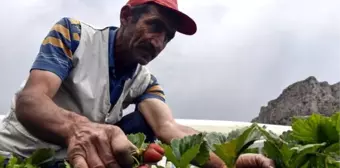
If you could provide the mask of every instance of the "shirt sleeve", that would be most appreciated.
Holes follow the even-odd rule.
[[[37,69],[49,71],[54,73],[60,77],[63,81],[67,77],[73,65],[72,62],[72,57],[78,46],[80,38],[81,32],[80,21],[70,18],[64,17],[57,22],[51,29],[48,34],[44,39],[42,43],[38,54],[32,65],[31,70]]]
[[[162,88],[158,82],[155,76],[151,74],[151,79],[147,88],[144,93],[140,96],[136,98],[135,103],[137,104],[143,101],[144,100],[151,98],[155,98],[160,100],[164,102],[165,102],[165,96],[164,92]]]

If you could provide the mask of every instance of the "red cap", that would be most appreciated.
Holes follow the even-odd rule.
[[[184,34],[188,35],[192,35],[196,33],[197,29],[197,27],[195,21],[187,15],[178,10],[178,7],[177,0],[129,0],[127,3],[128,5],[133,6],[147,3],[152,2],[167,8],[176,13],[177,15],[179,20],[178,21],[179,25],[177,25],[177,31]]]

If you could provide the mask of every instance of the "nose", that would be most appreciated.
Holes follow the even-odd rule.
[[[163,31],[162,33],[158,33],[153,36],[151,42],[153,46],[154,46],[158,53],[159,52],[164,48],[166,42],[165,39],[165,34]]]

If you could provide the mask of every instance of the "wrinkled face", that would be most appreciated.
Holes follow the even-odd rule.
[[[168,16],[167,13],[157,6],[151,5],[148,12],[143,13],[138,19],[133,19],[131,12],[131,7],[127,6],[122,9],[121,17],[122,27],[124,29],[123,34],[123,45],[127,47],[126,50],[128,50],[130,59],[132,61],[144,65],[148,64],[151,61],[164,49],[167,44],[174,36],[176,31],[174,27],[174,21],[173,17]]]

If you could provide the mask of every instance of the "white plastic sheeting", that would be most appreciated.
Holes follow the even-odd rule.
[[[189,126],[197,130],[201,131],[212,132],[212,131],[217,132],[228,133],[233,130],[245,127],[245,126],[249,126],[253,123],[249,122],[238,122],[234,121],[216,120],[205,120],[185,119],[176,119],[177,122],[181,124]],[[259,127],[265,125],[267,129],[272,131],[277,134],[280,134],[285,131],[290,130],[292,130],[290,126],[275,125],[269,124],[263,124],[259,123]]]
[[[176,119],[176,123],[177,122],[183,125],[189,126],[199,131],[213,132],[211,131],[217,132],[228,133],[233,130],[247,126],[249,126],[253,123],[249,122],[238,122],[234,121],[216,120],[205,120],[185,119]],[[269,124],[263,124],[259,123],[260,127],[261,126],[265,125],[267,129],[272,131],[277,134],[281,134],[284,131],[291,130],[290,126],[275,125]],[[6,116],[4,115],[0,115],[0,121]]]

